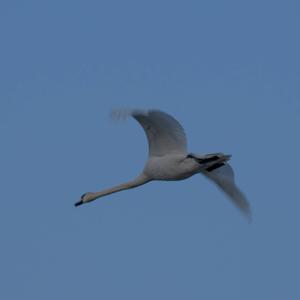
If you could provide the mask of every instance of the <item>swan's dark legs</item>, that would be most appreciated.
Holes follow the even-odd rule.
[[[220,167],[224,166],[223,160],[224,161],[225,161],[229,160],[230,156],[219,153],[221,154],[215,153],[217,154],[209,154],[206,156],[202,157],[198,157],[192,154],[188,154],[187,157],[187,158],[191,158],[198,162],[200,165],[209,164],[209,165],[206,169],[206,171],[210,172]],[[215,164],[212,162],[216,162]]]

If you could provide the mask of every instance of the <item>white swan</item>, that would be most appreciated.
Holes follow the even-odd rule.
[[[125,112],[126,115],[130,115],[138,121],[145,131],[148,140],[149,150],[149,158],[141,174],[135,179],[129,182],[98,192],[89,192],[82,195],[80,201],[74,204],[77,206],[97,199],[110,194],[139,186],[154,180],[180,180],[185,179],[197,173],[202,173],[216,184],[220,189],[224,191],[237,207],[250,219],[251,214],[249,204],[246,198],[235,184],[233,170],[227,162],[230,158],[230,155],[225,155],[222,153],[217,153],[201,155],[193,154],[187,152],[187,142],[184,130],[176,119],[164,112],[157,110],[150,110],[146,111],[136,110]],[[116,111],[114,115],[120,117],[124,116],[124,111]]]

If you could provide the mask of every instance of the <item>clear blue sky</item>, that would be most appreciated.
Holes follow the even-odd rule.
[[[100,299],[111,300],[126,299],[135,300],[172,299],[207,300],[300,299],[299,276],[299,239],[300,217],[299,179],[300,79],[299,1],[24,1],[2,0],[0,6],[0,124],[1,144],[0,167],[1,197],[0,224],[0,298],[7,300]],[[215,186],[199,175],[182,182],[154,182],[137,189],[121,192],[76,209],[73,205],[85,191],[95,191],[129,180],[140,172],[147,157],[147,145],[143,131],[133,119],[116,124],[109,119],[110,110],[117,107],[159,108],[173,114],[185,127],[191,152],[219,152],[231,153],[238,184],[251,201],[254,221],[249,225],[238,211]]]

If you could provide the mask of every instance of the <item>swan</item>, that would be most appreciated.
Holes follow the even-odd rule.
[[[187,150],[187,139],[183,128],[179,122],[172,116],[160,110],[140,110],[122,111],[118,110],[113,113],[114,118],[120,118],[130,116],[134,118],[144,129],[148,142],[149,156],[144,168],[140,175],[133,180],[98,192],[88,192],[82,195],[80,200],[74,206],[78,206],[95,200],[99,198],[110,194],[140,186],[154,180],[160,180],[169,181],[186,179],[196,174],[201,173],[217,185],[250,221],[251,214],[250,206],[246,198],[236,185],[234,179],[234,172],[228,162],[231,156],[222,153],[200,154],[189,153]]]

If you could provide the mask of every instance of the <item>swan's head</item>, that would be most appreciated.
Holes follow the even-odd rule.
[[[80,199],[81,200],[76,203],[75,202],[75,206],[78,206],[91,201],[95,199],[94,194],[90,192],[86,192],[88,193],[83,194]]]

